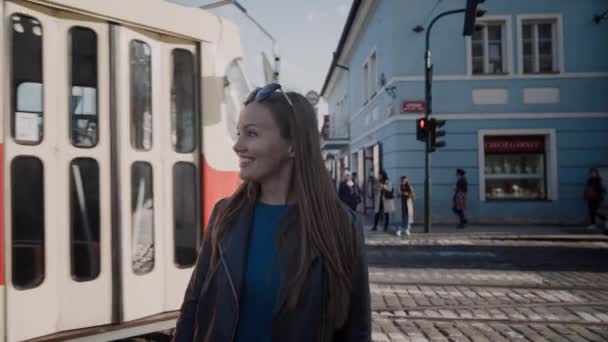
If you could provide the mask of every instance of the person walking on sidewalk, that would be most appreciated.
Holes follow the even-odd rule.
[[[413,188],[410,184],[407,176],[402,176],[400,185],[399,194],[401,201],[401,208],[402,224],[401,228],[396,231],[397,236],[401,236],[403,230],[409,237],[411,230],[411,225],[413,222],[413,203],[415,199],[415,193]]]
[[[340,183],[339,190],[339,198],[350,208],[354,211],[356,211],[356,208],[360,200],[360,191],[357,184],[353,180],[350,171],[345,171],[344,175],[345,179]]]
[[[381,215],[384,214],[384,227],[383,231],[385,232],[388,230],[389,220],[389,214],[394,211],[394,191],[393,186],[384,170],[383,169],[380,173],[379,179],[376,185],[375,194],[375,210],[374,225],[371,231],[376,231],[379,220]]]
[[[465,171],[459,168],[456,172],[457,177],[457,181],[453,198],[453,205],[452,209],[455,214],[459,216],[459,221],[458,228],[464,228],[468,221],[465,216],[466,202],[467,193],[468,189],[468,184],[465,175]]]
[[[586,202],[587,202],[590,220],[590,225],[586,228],[591,229],[596,228],[596,218],[599,217],[602,221],[606,221],[606,217],[598,213],[601,204],[605,197],[606,190],[603,185],[601,176],[599,175],[599,171],[595,168],[590,169],[590,174],[587,180],[584,194],[584,198]]]

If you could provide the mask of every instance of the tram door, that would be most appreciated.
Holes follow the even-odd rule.
[[[117,157],[120,183],[121,215],[120,233],[121,242],[122,311],[124,320],[131,320],[179,308],[195,260],[200,231],[200,224],[198,146],[196,74],[196,53],[194,44],[153,33],[120,26],[113,26],[114,41],[113,52],[116,63],[117,124]]]
[[[67,330],[111,323],[112,287],[110,200],[109,44],[108,25],[92,19],[32,5],[21,5],[5,1],[3,46],[8,47],[4,84],[5,142],[4,166],[6,247],[7,341],[17,341]]]

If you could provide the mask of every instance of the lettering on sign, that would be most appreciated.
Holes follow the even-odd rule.
[[[424,101],[403,101],[402,104],[402,112],[405,113],[424,113],[426,110],[426,102]]]
[[[484,148],[486,153],[541,153],[545,151],[545,137],[541,135],[524,135],[522,136],[488,136],[484,137]]]

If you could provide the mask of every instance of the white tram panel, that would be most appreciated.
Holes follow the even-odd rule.
[[[57,133],[53,126],[57,124],[50,120],[56,113],[59,90],[51,85],[51,80],[56,80],[58,76],[55,67],[59,62],[59,56],[54,53],[58,38],[56,22],[50,15],[50,11],[39,8],[35,10],[9,2],[5,2],[5,14],[4,18],[6,46],[10,46],[13,28],[11,21],[12,14],[20,14],[35,18],[41,27],[43,59],[42,71],[43,97],[42,107],[44,115],[44,134],[40,143],[34,146],[17,144],[11,134],[10,130],[13,113],[10,97],[12,84],[11,78],[5,77],[3,97],[8,100],[5,104],[5,156],[4,160],[5,232],[5,252],[7,307],[7,337],[9,341],[18,341],[56,332],[59,317],[60,303],[59,293],[62,281],[59,273],[60,255],[60,238],[54,229],[56,226],[55,215],[60,209],[56,196],[62,189],[58,189],[53,181],[61,177],[56,167]],[[35,157],[41,161],[43,174],[44,232],[44,246],[28,245],[27,241],[14,242],[12,234],[11,165],[18,156]],[[22,288],[16,288],[13,279],[13,249],[28,250],[35,255],[42,253],[43,261],[36,266],[43,266],[42,278],[39,284]],[[28,132],[23,132],[23,139],[29,138]],[[11,67],[10,54],[8,52],[9,60],[7,66]]]
[[[87,251],[88,256],[74,254],[75,261],[71,260],[70,248],[60,248],[60,260],[64,261],[59,266],[61,298],[60,309],[59,330],[68,330],[91,326],[111,323],[112,316],[111,209],[110,149],[109,84],[109,26],[104,22],[74,14],[56,11],[58,19],[57,25],[59,36],[55,50],[66,57],[77,52],[78,46],[72,45],[71,35],[76,34],[74,30],[80,30],[96,40],[97,71],[95,86],[71,85],[72,58],[62,58],[55,67],[58,75],[64,75],[56,79],[53,86],[58,87],[59,96],[57,116],[52,119],[58,121],[58,145],[61,152],[57,161],[62,177],[52,181],[63,191],[58,192],[62,211],[55,213],[60,239],[65,242],[75,239],[73,248]],[[85,220],[95,221],[94,214],[98,209],[97,229],[83,227],[83,234],[86,238],[70,237],[70,218],[72,210]],[[97,191],[98,203],[96,208],[91,207],[96,200],[85,200],[96,194],[87,194],[89,182],[95,182],[94,173],[96,168],[98,177]],[[90,265],[83,265],[88,274],[78,275],[79,271],[71,270],[71,265],[74,261],[81,264],[89,261]],[[82,135],[75,134],[72,140],[65,131],[67,122],[73,130],[83,131]],[[74,208],[70,208],[69,194],[72,185],[75,189],[74,199],[77,204]],[[97,116],[89,121],[81,119],[72,120],[72,112],[85,113],[78,117],[83,118]],[[91,236],[99,233],[98,237]],[[73,103],[68,102],[69,97]]]

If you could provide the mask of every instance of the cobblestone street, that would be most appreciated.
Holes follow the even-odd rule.
[[[408,239],[401,239],[385,234],[368,234],[367,240],[373,315],[373,341],[537,341],[608,341],[608,241],[604,239],[581,241],[557,240],[484,239],[472,237],[444,238],[429,238],[420,234]]]

